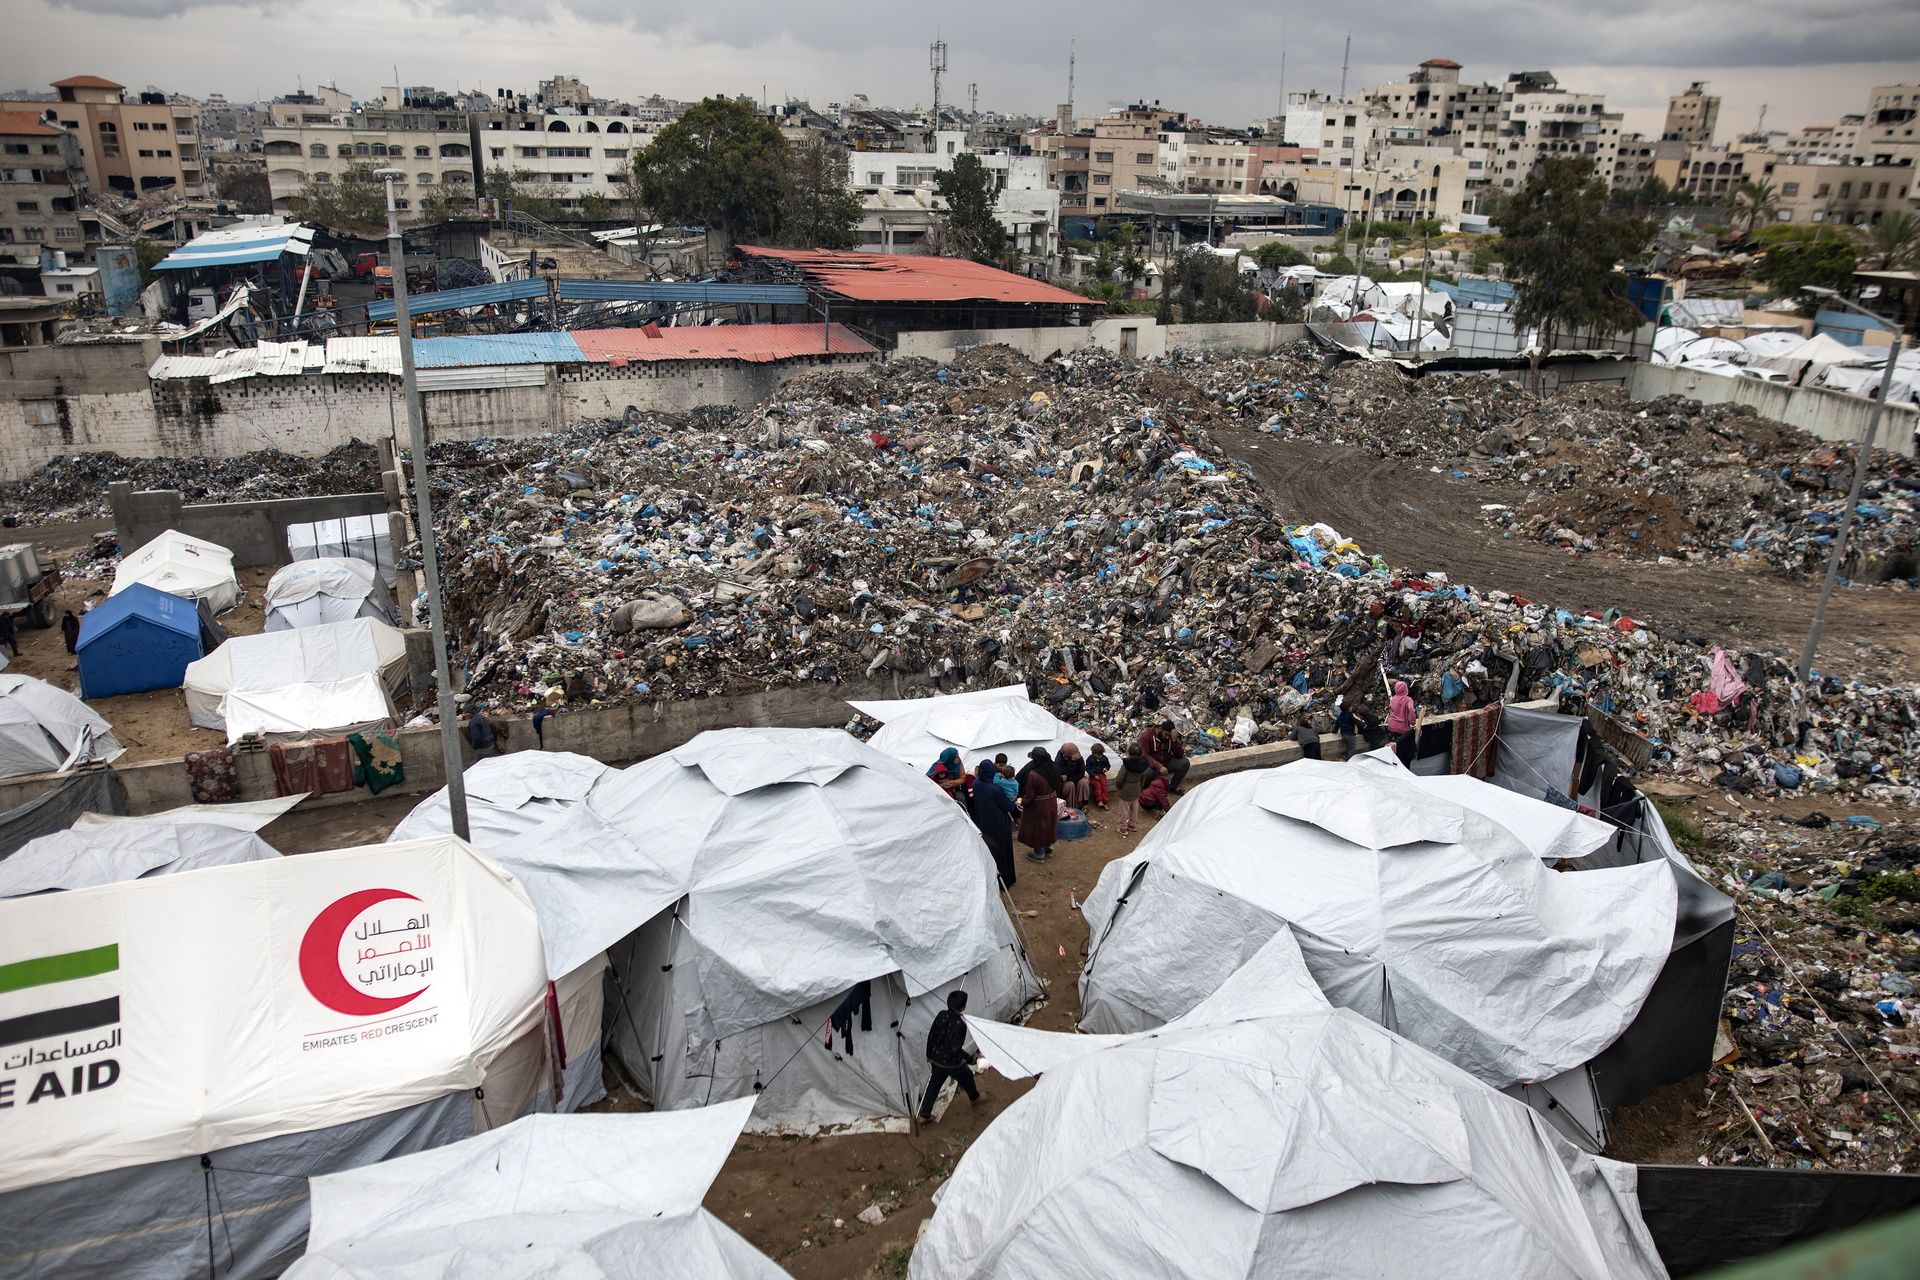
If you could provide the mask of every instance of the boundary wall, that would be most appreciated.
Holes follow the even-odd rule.
[[[1752,406],[1759,415],[1799,428],[1822,440],[1848,444],[1862,439],[1874,402],[1863,397],[1824,388],[1787,386],[1744,377],[1729,377],[1692,370],[1684,366],[1664,366],[1641,362],[1634,364],[1628,384],[1632,399],[1646,401],[1671,393],[1708,403],[1736,402]],[[1875,445],[1914,458],[1916,429],[1920,429],[1920,408],[1911,405],[1887,404]]]

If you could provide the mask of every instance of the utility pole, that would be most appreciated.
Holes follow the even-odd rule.
[[[395,201],[394,182],[406,179],[403,171],[383,168],[371,175],[385,183],[388,220],[388,235],[404,396],[408,417],[412,469],[416,487],[416,531],[421,544],[435,665],[439,721],[453,835],[465,841],[470,835],[457,714],[451,682],[430,493],[426,440],[415,365],[403,243]]]
[[[1345,101],[1350,59],[1351,37],[1349,32],[1346,37],[1343,53],[1342,75],[1340,84],[1339,97],[1341,101]]]
[[[978,86],[976,82],[968,84],[969,115],[977,116]]]
[[[1068,125],[1070,131],[1074,126],[1075,117],[1074,104],[1075,76],[1075,66],[1077,47],[1077,38],[1071,38],[1070,43],[1069,70],[1067,89]]]
[[[1279,72],[1279,91],[1278,118],[1280,122],[1280,141],[1285,143],[1285,122],[1287,101],[1285,88],[1287,56],[1288,52],[1286,25],[1283,21],[1283,33]]]

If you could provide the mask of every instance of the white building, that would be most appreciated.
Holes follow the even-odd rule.
[[[1622,115],[1606,112],[1603,95],[1571,93],[1558,87],[1556,79],[1549,72],[1522,72],[1509,76],[1503,97],[1502,125],[1496,137],[1494,172],[1501,188],[1512,188],[1545,159],[1583,154],[1594,159],[1597,173],[1609,179],[1615,171]]]
[[[1060,191],[1048,185],[1048,165],[1044,156],[1007,150],[972,150],[961,131],[941,131],[935,135],[933,152],[857,151],[848,156],[848,182],[867,207],[860,229],[862,245],[883,252],[913,252],[923,235],[903,239],[900,232],[930,226],[936,215],[944,216],[945,203],[932,195],[937,175],[960,154],[974,154],[995,178],[999,190],[995,211],[1016,248],[1028,259],[1043,261],[1059,253]]]

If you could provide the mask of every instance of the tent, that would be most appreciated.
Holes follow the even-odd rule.
[[[1109,864],[1083,906],[1094,944],[1081,978],[1082,1030],[1127,1033],[1152,1028],[1191,1009],[1275,932],[1292,931],[1326,997],[1398,1031],[1495,1087],[1542,1085],[1597,1149],[1603,1128],[1584,1067],[1631,1025],[1667,961],[1675,930],[1677,889],[1663,862],[1565,874],[1548,869],[1538,848],[1489,816],[1493,805],[1470,806],[1423,787],[1411,772],[1397,766],[1304,760],[1276,768],[1229,775],[1197,786],[1130,854]],[[1498,804],[1550,808],[1544,802],[1511,795]]]
[[[1862,355],[1860,349],[1843,344],[1825,334],[1817,334],[1786,351],[1754,360],[1754,366],[1789,373],[1797,385],[1811,385],[1814,379],[1833,366],[1859,363]]]
[[[35,677],[0,672],[0,777],[13,777],[67,769],[85,760],[112,761],[125,751],[112,736],[109,723],[71,694]]]
[[[969,1021],[981,1051],[1004,1076],[1042,1078],[976,1138],[936,1194],[937,1209],[912,1257],[914,1280],[1103,1280],[1115,1276],[1178,1280],[1371,1280],[1382,1275],[1464,1280],[1493,1276],[1551,1280],[1664,1280],[1666,1274],[1636,1200],[1636,1167],[1586,1154],[1559,1138],[1538,1113],[1388,1030],[1322,999],[1292,936],[1282,931],[1203,1006],[1155,1033],[1087,1037]]]
[[[142,583],[134,583],[98,604],[83,616],[76,648],[84,697],[94,698],[180,686],[188,665],[200,659],[211,648],[195,602]]]
[[[255,733],[269,743],[371,731],[392,727],[398,716],[377,675],[369,672],[336,681],[306,682],[265,690],[234,689],[222,696],[217,712],[230,744]]]
[[[138,582],[184,598],[209,600],[216,614],[235,606],[240,591],[232,566],[232,551],[217,544],[169,529],[120,562],[109,595],[116,595]]]
[[[1767,330],[1751,333],[1739,342],[1752,359],[1763,359],[1784,354],[1796,348],[1806,341],[1805,336],[1796,330]]]
[[[362,515],[287,526],[289,558],[296,563],[321,558],[350,558],[374,568],[387,588],[395,587],[398,567],[392,549],[390,520],[385,516]]]
[[[314,1179],[312,1223],[306,1255],[286,1272],[286,1280],[466,1280],[476,1276],[570,1276],[625,1280],[780,1280],[788,1274],[701,1205],[753,1108],[749,1099],[688,1111],[637,1115],[531,1116],[455,1145]]]
[[[590,757],[564,752],[525,751],[479,759],[463,772],[471,843],[487,852],[509,851],[512,841],[586,800],[603,780],[617,775],[617,771]],[[389,839],[403,840],[450,831],[451,821],[446,787],[441,789],[416,806],[394,829]]]
[[[355,559],[330,557],[300,561],[277,570],[265,590],[265,631],[287,630],[366,617],[394,625],[400,618],[374,566]]]
[[[310,728],[334,727],[343,723],[337,700],[350,694],[359,699],[350,709],[366,710],[368,681],[361,681],[348,690],[301,694],[287,692],[301,687],[334,685],[366,674],[378,677],[371,685],[388,698],[398,698],[407,687],[408,670],[405,638],[399,630],[379,621],[365,617],[249,636],[237,636],[188,668],[184,681],[189,718],[196,727],[227,728],[221,700],[234,691],[276,695],[265,700],[280,718],[297,721],[304,716],[334,717],[324,724],[313,720]],[[392,716],[390,706],[369,719]],[[302,696],[317,705],[302,706]]]
[[[0,901],[0,928],[13,981],[5,994],[9,1098],[23,1104],[4,1112],[8,1157],[0,1166],[0,1253],[15,1274],[108,1279],[196,1274],[208,1268],[210,1246],[219,1275],[248,1280],[276,1275],[297,1256],[306,1226],[306,1178],[450,1143],[550,1105],[556,1041],[537,919],[523,891],[497,866],[451,836],[253,862]],[[577,984],[557,983],[560,1006],[585,1001],[598,1027],[600,965]]]
[[[1026,684],[1017,684],[992,689],[915,699],[850,702],[856,710],[884,723],[867,745],[923,772],[949,747],[958,748],[969,770],[980,758],[990,758],[1004,751],[1014,763],[1024,760],[1033,747],[1042,746],[1055,753],[1066,742],[1076,743],[1084,754],[1098,741],[1028,700]]]
[[[661,1111],[757,1095],[756,1130],[816,1132],[827,1127],[903,1129],[925,1079],[924,1036],[947,991],[964,987],[982,1017],[1008,1017],[1041,992],[999,896],[991,858],[973,823],[922,773],[834,730],[740,728],[703,733],[685,745],[598,781],[584,801],[493,851],[535,901],[555,974],[607,949],[615,978],[607,1041]],[[862,988],[869,998],[845,1035],[823,1044],[831,1010]],[[413,816],[442,821],[425,805]]]
[[[131,818],[108,824],[74,828],[33,839],[0,863],[0,899],[53,891],[81,889],[142,878],[280,857],[279,851],[251,832],[209,823],[178,823]]]
[[[257,833],[296,806],[308,793],[297,794],[260,800],[211,804],[191,804],[149,814],[133,816],[92,812],[82,812],[71,825],[76,829],[127,823],[150,824],[195,824],[220,826],[244,832]]]

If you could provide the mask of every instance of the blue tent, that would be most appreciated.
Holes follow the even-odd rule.
[[[92,698],[181,686],[186,666],[202,657],[211,647],[195,602],[137,582],[103,601],[82,617],[77,646],[83,697]]]

